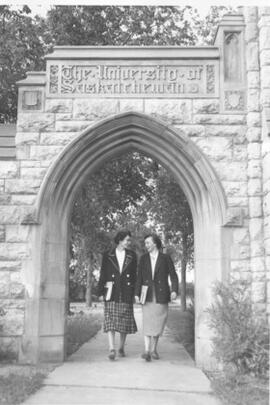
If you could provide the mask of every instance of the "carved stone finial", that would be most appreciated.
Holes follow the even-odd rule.
[[[235,207],[229,207],[227,211],[226,220],[224,224],[224,226],[229,227],[242,227],[243,225],[243,211],[241,208]]]
[[[39,225],[39,222],[38,222],[36,209],[29,209],[25,214],[23,218],[22,217],[21,225]]]

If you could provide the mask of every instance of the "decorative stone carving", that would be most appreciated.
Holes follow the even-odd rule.
[[[225,110],[232,110],[239,111],[243,111],[245,107],[244,98],[244,92],[242,91],[225,91]]]
[[[23,218],[22,217],[21,225],[39,225],[39,223],[37,219],[37,214],[35,209],[31,207],[32,208],[28,209]]]
[[[39,110],[41,109],[42,101],[42,92],[37,90],[38,91],[24,91],[22,97],[22,109],[25,110]]]
[[[226,220],[224,224],[224,226],[229,227],[242,227],[243,225],[243,210],[239,208],[235,207],[229,207],[227,211]]]
[[[230,81],[237,82],[242,81],[242,74],[241,67],[242,69],[241,56],[240,32],[225,32],[224,35],[224,65],[225,81]]]
[[[207,62],[200,63],[195,61],[190,61],[189,65],[183,61],[181,64],[138,64],[138,61],[131,64],[102,64],[98,65],[90,64],[79,64],[75,62],[54,64],[49,67],[49,78],[48,95],[80,97],[86,96],[119,97],[152,97],[156,96],[161,97],[187,97],[218,96],[215,84],[215,72],[217,67],[213,64],[207,66]]]
[[[58,93],[58,78],[59,66],[57,65],[53,65],[51,66],[50,67],[50,93],[54,94],[57,93]]]
[[[215,69],[214,65],[207,65],[207,74],[206,72],[207,78],[207,93],[211,94],[215,93]]]

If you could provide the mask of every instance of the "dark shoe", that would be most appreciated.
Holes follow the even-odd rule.
[[[120,348],[118,352],[119,357],[126,357],[126,356],[125,352],[123,348]]]
[[[108,358],[111,360],[115,360],[116,354],[115,350],[110,350],[110,352]]]
[[[160,359],[159,354],[158,355],[157,351],[153,351],[151,354],[151,357],[156,360]]]
[[[148,362],[152,361],[151,360],[151,357],[150,352],[145,352],[140,356]]]

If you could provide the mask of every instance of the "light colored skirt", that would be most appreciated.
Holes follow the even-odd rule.
[[[157,303],[155,297],[155,293],[152,302],[147,302],[142,306],[143,316],[143,332],[145,336],[161,336],[165,327],[168,315],[168,304],[163,304]]]

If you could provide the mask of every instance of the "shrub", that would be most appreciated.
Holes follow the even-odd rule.
[[[7,340],[4,345],[2,341],[0,347],[0,362],[10,363],[14,363],[15,362],[18,360],[18,355],[14,346],[14,342],[11,337],[10,339],[10,341],[8,337]]]
[[[215,284],[213,291],[215,295],[215,299],[213,304],[207,311],[210,315],[210,326],[214,331],[213,343],[214,347],[213,353],[217,360],[222,362],[226,366],[234,366],[239,373],[251,373],[257,376],[267,375],[269,368],[269,335],[266,316],[254,309],[250,295],[250,282],[243,280],[234,280],[226,284],[219,282]]]

